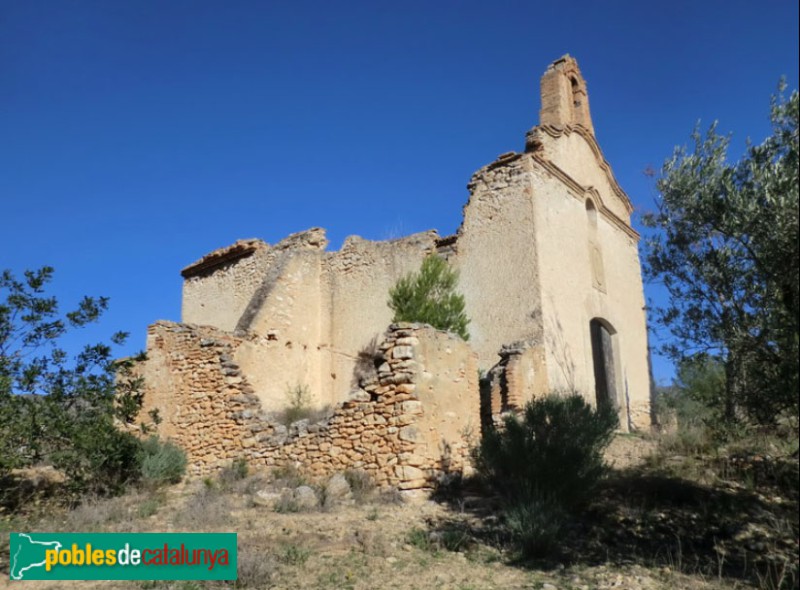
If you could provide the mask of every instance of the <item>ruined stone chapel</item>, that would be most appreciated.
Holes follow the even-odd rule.
[[[210,253],[183,269],[182,322],[158,321],[148,329],[144,412],[159,409],[159,432],[186,448],[193,473],[206,473],[241,457],[255,466],[296,465],[319,476],[350,468],[366,470],[379,484],[408,489],[425,488],[444,472],[462,469],[483,426],[496,417],[550,391],[577,391],[593,403],[610,403],[618,410],[622,429],[646,428],[651,424],[646,325],[637,233],[631,226],[632,203],[618,184],[595,138],[585,82],[574,59],[566,55],[550,65],[542,77],[540,122],[526,134],[524,152],[507,152],[473,174],[461,225],[455,235],[441,236],[433,230],[390,241],[370,241],[351,235],[338,251],[326,251],[325,230],[317,228],[291,235],[273,246],[257,239],[242,240]],[[459,289],[466,299],[470,341],[417,324],[392,325],[387,293],[400,277],[417,270],[428,254],[443,256],[460,274]],[[289,391],[303,391],[309,405],[329,409],[318,422],[281,423],[276,417],[286,406]]]

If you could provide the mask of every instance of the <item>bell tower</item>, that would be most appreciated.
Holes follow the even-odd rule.
[[[594,135],[594,131],[590,113],[586,83],[581,74],[575,59],[567,54],[550,64],[541,80],[541,99],[540,124],[561,127],[568,125],[579,125]]]

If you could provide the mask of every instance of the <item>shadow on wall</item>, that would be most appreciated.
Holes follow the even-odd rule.
[[[564,335],[564,330],[560,321],[557,317],[551,316],[547,318],[548,326],[546,332],[546,345],[548,349],[552,351],[552,356],[556,363],[564,379],[564,389],[572,391],[577,391],[575,375],[576,369],[571,348]]]
[[[352,389],[362,389],[378,381],[378,369],[383,362],[383,356],[380,348],[381,338],[381,334],[375,334],[369,341],[358,353],[353,371],[351,382]]]

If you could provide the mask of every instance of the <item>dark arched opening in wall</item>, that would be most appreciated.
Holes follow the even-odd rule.
[[[591,319],[590,327],[595,383],[595,389],[597,405],[609,405],[618,410],[620,406],[615,370],[615,329],[606,321],[599,318]]]
[[[573,104],[573,108],[577,109],[581,106],[580,93],[580,86],[577,79],[573,75],[570,78],[572,96]]]
[[[586,199],[585,203],[585,207],[590,228],[595,231],[597,227],[597,209],[592,199]]]

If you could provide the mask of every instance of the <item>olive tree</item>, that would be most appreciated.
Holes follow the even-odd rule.
[[[744,419],[768,425],[785,413],[798,413],[798,284],[800,280],[798,242],[798,93],[794,90],[787,99],[783,84],[771,104],[772,134],[759,145],[748,144],[745,155],[735,163],[728,160],[729,137],[718,134],[715,124],[704,135],[695,129],[692,149],[678,148],[665,163],[657,180],[658,210],[644,218],[645,225],[653,230],[646,241],[645,270],[648,279],[662,283],[669,296],[669,302],[655,310],[656,323],[668,330],[671,338],[663,350],[678,363],[710,357],[724,367],[724,385],[708,400],[723,421],[731,423]]]
[[[72,358],[59,343],[69,331],[97,321],[107,308],[108,298],[84,297],[74,310],[61,314],[56,298],[47,294],[45,289],[54,276],[52,267],[24,272],[24,278],[18,279],[8,269],[0,274],[0,476],[12,469],[46,462],[62,470],[75,490],[113,492],[137,476],[141,446],[137,438],[119,426],[133,420],[141,406],[141,381],[129,374],[133,360],[117,361],[112,356],[112,345],[122,345],[127,335],[123,333],[114,334],[109,343],[87,345]]]

